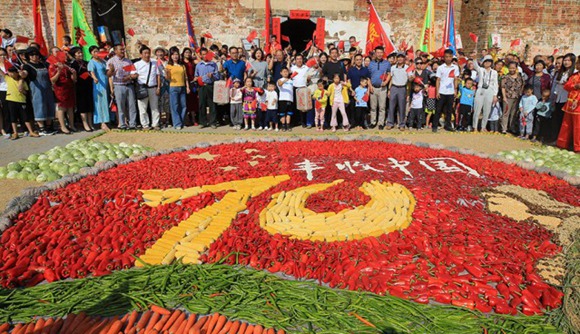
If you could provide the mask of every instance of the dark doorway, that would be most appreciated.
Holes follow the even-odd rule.
[[[125,33],[123,15],[123,7],[122,0],[91,0],[92,14],[94,30],[98,32],[98,40],[103,43],[102,36],[105,35],[108,41],[114,44],[120,44],[124,41]]]
[[[281,35],[289,37],[290,42],[284,41],[284,38],[282,38],[282,45],[285,49],[290,43],[292,49],[296,50],[300,52],[304,51],[308,43],[312,38],[314,32],[316,28],[316,24],[310,20],[298,19],[289,19],[282,23],[281,24]]]

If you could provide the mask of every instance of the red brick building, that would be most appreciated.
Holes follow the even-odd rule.
[[[509,49],[510,40],[521,38],[525,44],[530,44],[533,53],[551,54],[556,47],[561,53],[568,52],[580,53],[580,0],[455,0],[456,29],[460,35],[465,50],[472,50],[474,46],[468,36],[471,31],[480,36],[479,49],[483,46],[490,34],[500,34],[503,50]],[[187,44],[186,25],[184,18],[184,0],[147,1],[141,0],[81,0],[85,8],[88,21],[95,26],[105,25],[124,34],[131,27],[136,33],[135,37],[126,36],[129,47],[138,39],[151,46],[183,46]],[[289,36],[293,44],[300,44],[316,26],[324,21],[327,42],[347,39],[351,34],[364,41],[366,37],[368,11],[367,0],[271,0],[272,16],[280,18],[282,34]],[[216,42],[231,45],[240,45],[242,39],[252,30],[263,31],[265,18],[264,0],[190,0],[197,38],[210,31]],[[427,0],[375,0],[374,3],[387,32],[397,45],[404,39],[410,45],[416,45],[421,31]],[[32,36],[32,9],[30,0],[4,0],[3,9],[0,13],[0,25],[7,27],[17,34]],[[50,46],[54,44],[54,0],[41,0],[45,38]],[[447,0],[436,0],[435,13],[436,44],[440,46],[447,2]],[[293,10],[307,10],[310,20],[289,20]],[[64,5],[67,25],[71,23],[71,0],[58,0]]]

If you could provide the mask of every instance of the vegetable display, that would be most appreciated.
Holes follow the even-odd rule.
[[[535,265],[563,251],[557,241],[558,228],[542,226],[551,215],[502,189],[507,184],[538,193],[571,208],[580,206],[580,190],[555,177],[485,158],[448,151],[393,143],[362,141],[294,141],[209,145],[161,155],[148,153],[131,163],[111,165],[109,169],[52,186],[36,194],[35,202],[26,210],[12,216],[12,225],[0,235],[0,283],[6,290],[0,291],[0,320],[28,320],[34,316],[62,316],[83,311],[90,315],[115,316],[153,304],[168,308],[182,308],[197,315],[219,313],[230,318],[295,332],[359,333],[385,331],[444,333],[478,333],[484,329],[513,333],[554,331],[540,315],[561,307],[563,295],[559,287],[546,283]],[[512,215],[489,209],[499,197],[525,206],[543,220],[518,220]],[[71,290],[83,292],[71,299]]]
[[[550,146],[543,146],[535,149],[504,151],[499,153],[499,155],[510,160],[521,161],[532,163],[538,166],[543,166],[555,170],[565,172],[573,176],[580,177],[580,154],[570,151],[560,149]]]
[[[84,167],[89,167],[93,166],[100,161],[108,161],[127,158],[134,155],[142,154],[151,150],[142,146],[134,144],[130,145],[124,143],[116,144],[105,143],[81,140],[77,140],[68,144],[64,147],[57,146],[42,154],[32,154],[27,159],[10,163],[6,166],[0,168],[0,178],[17,179],[41,182],[54,181],[65,175],[77,173]]]

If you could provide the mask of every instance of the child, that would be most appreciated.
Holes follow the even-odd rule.
[[[267,106],[266,117],[266,124],[269,124],[268,130],[270,131],[275,129],[276,132],[279,132],[277,115],[278,105],[278,95],[276,91],[276,86],[273,82],[269,82],[267,87],[267,91],[264,93]]]
[[[472,126],[471,128],[473,113],[473,108],[475,92],[473,89],[473,79],[467,78],[463,87],[463,85],[459,88],[460,96],[460,101],[459,112],[460,116],[459,129],[461,131],[473,131]]]
[[[426,119],[425,126],[430,127],[430,122],[431,116],[435,113],[436,107],[436,76],[432,75],[430,78],[426,90],[427,95],[425,111],[426,115]]]
[[[6,111],[9,113],[13,132],[11,136],[11,140],[19,139],[17,126],[19,122],[24,122],[28,130],[30,137],[39,137],[38,133],[34,132],[31,124],[32,116],[30,111],[27,107],[27,95],[29,88],[26,82],[20,77],[17,68],[13,67],[8,70],[8,76],[5,76],[6,86],[7,84],[6,103]]]
[[[499,131],[499,120],[502,114],[502,110],[501,105],[498,100],[498,102],[493,103],[492,107],[489,118],[488,117],[488,122],[490,129],[491,132],[496,133]]]
[[[364,121],[366,115],[368,111],[368,100],[369,98],[367,84],[368,86],[368,78],[362,77],[360,80],[359,88],[358,86],[355,90],[355,95],[356,101],[355,106],[354,125],[357,129],[366,128]]]
[[[520,138],[525,139],[532,134],[533,125],[534,117],[533,112],[538,102],[537,97],[533,93],[533,86],[527,84],[524,88],[524,94],[520,101],[519,105],[520,117]]]
[[[416,129],[419,130],[422,128],[422,116],[424,108],[424,87],[422,83],[418,82],[413,82],[413,88],[411,92],[409,101],[408,105],[409,111],[407,119],[407,126],[411,129],[415,123],[416,125]]]
[[[240,130],[243,121],[242,102],[242,92],[240,86],[242,82],[238,79],[233,80],[233,86],[230,90],[230,116],[231,122],[235,130]]]
[[[551,93],[550,89],[544,89],[542,92],[542,101],[538,102],[535,108],[534,126],[531,140],[534,141],[543,139],[547,124],[548,124],[552,114],[552,110],[553,106],[550,100]]]
[[[317,88],[312,96],[315,100],[315,124],[317,131],[323,131],[324,124],[325,120],[325,110],[327,106],[328,98],[328,91],[324,89],[324,83],[321,79],[317,84]]]
[[[349,103],[349,94],[350,84],[342,82],[339,74],[335,74],[333,78],[333,83],[329,85],[328,91],[330,99],[330,104],[332,108],[331,122],[330,124],[333,132],[336,132],[336,128],[338,124],[337,119],[337,111],[340,110],[342,116],[342,120],[343,126],[344,131],[348,131],[350,126],[347,115],[345,109],[345,105]]]
[[[256,130],[255,124],[257,104],[259,99],[259,91],[253,87],[253,80],[250,76],[245,79],[245,85],[241,90],[243,102],[243,114],[245,129],[246,131],[250,129],[249,120],[251,120],[251,129]]]
[[[293,80],[289,78],[289,70],[286,68],[282,68],[281,73],[282,78],[278,80],[277,84],[279,91],[278,115],[282,126],[282,131],[292,131],[290,124],[291,117],[293,114],[292,108],[293,96]]]

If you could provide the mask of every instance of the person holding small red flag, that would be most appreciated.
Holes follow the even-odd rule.
[[[556,144],[559,147],[565,149],[569,149],[571,145],[574,152],[580,152],[580,72],[575,72],[568,80],[564,86],[564,90],[568,91],[568,99],[563,108],[564,113],[564,117]],[[576,62],[575,66],[577,71],[580,71],[580,62]]]

